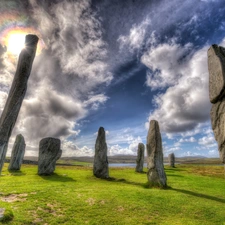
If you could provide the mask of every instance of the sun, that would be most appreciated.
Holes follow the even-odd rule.
[[[36,30],[33,28],[28,28],[30,27],[25,28],[18,27],[14,28],[6,29],[4,32],[0,33],[0,43],[1,45],[6,47],[7,51],[6,53],[11,57],[13,58],[17,58],[19,55],[22,49],[25,48],[25,41],[26,35],[30,34],[34,34],[38,36],[39,37],[39,41],[37,47],[36,55],[42,54],[41,53],[44,48],[45,48],[45,44],[42,38],[41,39],[41,34]]]
[[[20,33],[13,33],[9,35],[7,43],[7,51],[12,54],[15,55],[19,55],[21,51],[25,46],[24,44],[25,42],[25,38],[26,34]]]

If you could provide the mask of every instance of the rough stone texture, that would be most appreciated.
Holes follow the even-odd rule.
[[[17,135],[12,151],[11,156],[10,163],[8,169],[11,170],[20,170],[21,164],[22,164],[25,152],[25,148],[26,146],[24,138],[20,133],[19,135]]]
[[[175,165],[175,157],[174,153],[172,153],[168,155],[169,163],[170,167],[173,167],[174,169]]]
[[[62,151],[60,148],[61,143],[59,139],[49,137],[41,140],[39,144],[39,149],[38,168],[38,174],[41,175],[50,175],[54,172],[56,163],[57,160],[61,157]]]
[[[225,48],[222,47],[217,45],[213,45],[209,48],[208,53],[208,59],[209,81],[209,96],[211,103],[213,103],[211,110],[211,118],[212,130],[213,128],[215,138],[218,144],[218,148],[221,160],[225,165]]]
[[[224,97],[225,91],[225,48],[222,47],[217,45],[213,45],[209,48],[208,53],[208,60],[209,80],[209,95],[211,103],[215,103],[223,97]]]
[[[139,172],[143,172],[144,159],[144,155],[145,147],[143,143],[139,143],[138,146],[137,156],[136,165],[136,170],[134,171]]]
[[[163,159],[162,140],[158,122],[155,120],[151,120],[147,138],[147,142],[146,146],[147,146],[148,166],[147,178],[150,186],[154,186],[165,187],[167,186],[167,178],[164,170]]]
[[[100,127],[98,131],[98,135],[96,140],[95,149],[94,164],[93,169],[93,173],[96,177],[101,178],[109,178],[108,162],[107,153],[107,146],[106,141],[104,128],[102,127]]]
[[[215,138],[218,144],[218,148],[220,156],[220,158],[225,165],[225,98],[223,98],[223,99],[215,104],[212,105],[211,112],[211,118],[212,130],[213,128]]]
[[[20,109],[23,100],[26,93],[27,86],[27,82],[31,72],[32,66],[36,51],[38,41],[38,37],[35,35],[27,35],[25,42],[25,48],[21,51],[18,62],[17,68],[12,84],[5,106],[0,119],[0,174],[4,163],[6,155],[8,145],[8,141],[11,135],[11,133],[16,122]]]

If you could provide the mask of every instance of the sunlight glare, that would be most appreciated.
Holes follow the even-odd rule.
[[[19,55],[21,51],[25,46],[24,44],[25,42],[25,34],[19,33],[15,33],[11,34],[8,38],[8,40],[7,51],[15,55]]]

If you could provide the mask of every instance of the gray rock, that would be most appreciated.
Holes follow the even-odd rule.
[[[147,138],[147,145],[148,165],[148,169],[147,176],[150,187],[151,186],[166,187],[167,185],[167,178],[164,170],[163,159],[162,140],[158,122],[155,120],[151,120]]]
[[[39,149],[38,168],[38,174],[41,175],[50,175],[54,172],[55,168],[56,162],[61,156],[62,155],[62,151],[60,148],[61,143],[59,139],[48,137],[43,139],[42,139],[39,144]]]
[[[218,144],[218,148],[220,156],[221,161],[225,164],[225,108],[225,48],[222,47],[217,45],[213,45],[209,48],[208,53],[208,59],[209,81],[209,96],[211,103],[213,103],[210,114],[211,118],[212,130],[213,128],[215,138]]]
[[[139,172],[143,172],[144,159],[144,155],[145,147],[143,143],[139,143],[138,146],[137,156],[136,165],[136,170],[134,171]]]
[[[36,51],[38,41],[38,37],[35,35],[27,35],[25,42],[25,48],[21,51],[18,62],[17,68],[12,84],[5,106],[0,119],[0,174],[4,163],[8,146],[8,142],[15,124],[21,107],[22,102],[26,93],[27,86],[27,82],[31,72],[32,66]]]
[[[20,133],[19,135],[17,135],[12,151],[11,156],[10,163],[8,169],[11,170],[20,170],[21,164],[22,164],[25,152],[25,148],[26,146],[24,138]]]
[[[173,167],[174,169],[175,165],[175,157],[174,153],[172,153],[168,155],[169,163],[170,167]]]
[[[218,148],[220,156],[220,158],[225,165],[225,116],[224,118],[225,112],[225,98],[223,98],[223,99],[215,104],[212,105],[210,116],[211,116],[211,121],[212,127],[214,134],[216,140],[218,144]]]
[[[225,92],[225,48],[222,47],[217,45],[213,45],[209,48],[208,53],[208,60],[209,80],[209,95],[211,103],[215,103],[220,100],[224,96]]]
[[[103,179],[109,178],[108,160],[107,155],[107,146],[106,141],[104,128],[102,127],[100,127],[98,131],[98,135],[96,141],[95,148],[95,152],[93,169],[93,173],[96,177],[101,178],[105,178]]]

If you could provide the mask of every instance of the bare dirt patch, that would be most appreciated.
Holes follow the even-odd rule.
[[[28,200],[24,197],[26,197],[29,195],[25,193],[21,194],[12,194],[5,196],[1,197],[1,201],[12,203],[11,202],[21,201],[22,202]]]

